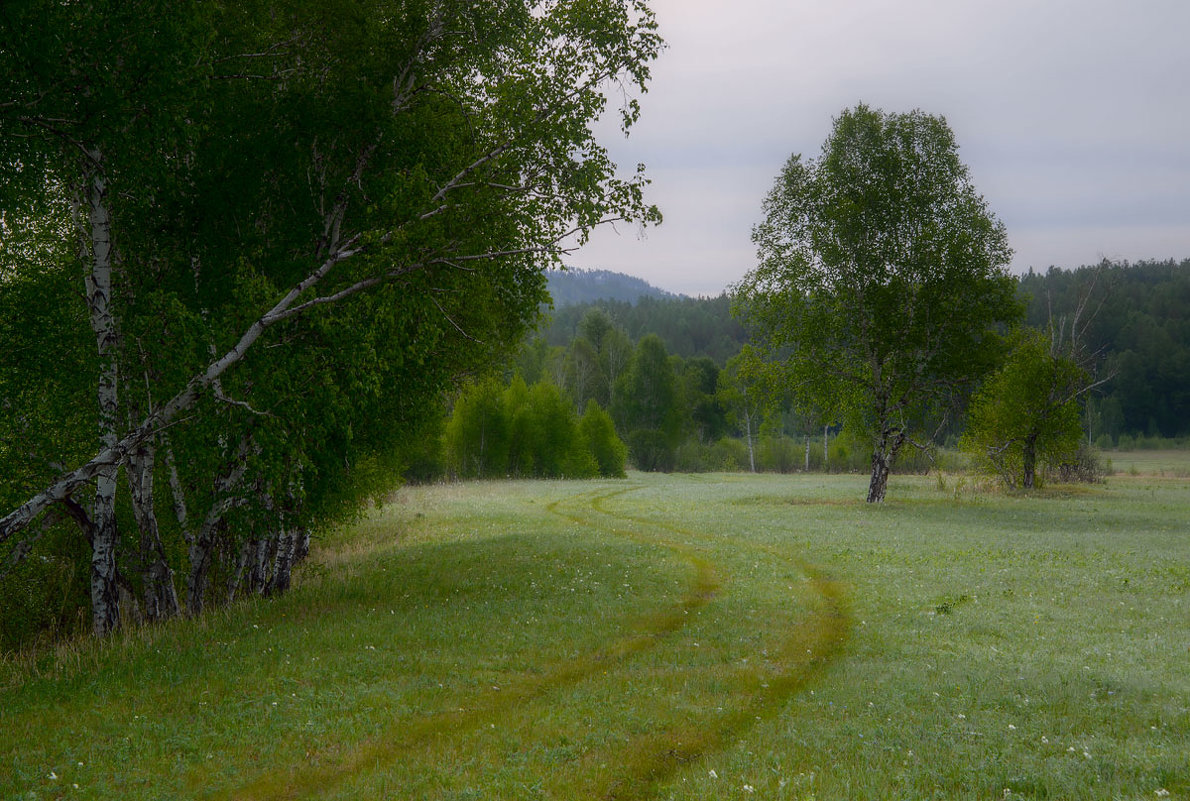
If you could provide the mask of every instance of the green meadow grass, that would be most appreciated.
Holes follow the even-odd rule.
[[[1190,798],[1190,481],[1136,472],[1101,485],[1008,496],[963,477],[894,477],[886,505],[864,505],[865,479],[857,476],[639,475],[617,482],[495,482],[404,489],[366,521],[322,542],[291,593],[275,601],[244,603],[201,620],[133,632],[101,644],[83,642],[0,662],[0,798],[655,799],[1143,799]]]
[[[1111,460],[1113,472],[1117,475],[1152,475],[1182,478],[1190,478],[1190,450],[1134,450],[1132,451],[1109,451],[1102,453],[1103,457]]]

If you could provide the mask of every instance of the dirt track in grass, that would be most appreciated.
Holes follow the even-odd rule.
[[[655,796],[680,770],[734,743],[745,731],[785,709],[788,700],[808,686],[839,657],[851,628],[844,587],[795,556],[747,541],[724,542],[723,537],[686,528],[677,521],[648,518],[615,510],[611,504],[642,488],[633,485],[572,495],[551,502],[546,509],[569,524],[667,549],[688,566],[689,576],[679,601],[643,613],[626,627],[627,634],[591,651],[538,667],[472,698],[457,709],[394,724],[357,745],[318,763],[271,767],[246,786],[213,797],[235,799],[303,799],[337,794],[364,773],[384,770],[403,760],[427,759],[451,749],[450,740],[461,739],[495,719],[520,728],[522,741],[534,738],[533,720],[568,702],[569,694],[604,679],[608,673],[631,671],[631,681],[657,681],[660,688],[691,687],[691,704],[703,704],[699,714],[656,719],[646,730],[621,734],[539,778],[540,795],[549,798],[647,799]],[[767,638],[763,654],[725,653],[720,664],[712,659],[686,669],[680,657],[699,635],[695,630],[714,626],[715,605],[723,604],[743,578],[732,578],[723,562],[724,545],[801,579],[796,589],[797,616],[790,617],[790,625]],[[724,688],[714,708],[707,710],[708,687]]]

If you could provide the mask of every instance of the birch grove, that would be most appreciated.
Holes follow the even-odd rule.
[[[84,365],[91,407],[62,401],[36,350],[50,333],[23,327],[13,335],[30,344],[0,361],[0,460],[14,467],[0,481],[0,581],[50,582],[48,565],[68,566],[81,545],[90,551],[91,629],[104,635],[131,619],[159,620],[239,596],[284,591],[311,538],[391,489],[444,389],[510,350],[534,321],[545,295],[543,271],[603,222],[659,220],[643,196],[643,173],[622,177],[591,127],[614,97],[626,132],[661,44],[644,2],[396,2],[193,4],[180,8],[160,0],[84,5],[21,0],[0,11],[0,233],[20,219],[39,235],[0,242],[0,308],[44,320],[24,303],[83,310],[58,323],[71,345],[59,358]],[[29,454],[36,429],[49,453]],[[59,287],[77,282],[74,299]]]

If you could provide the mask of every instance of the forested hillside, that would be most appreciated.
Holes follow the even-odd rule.
[[[1088,321],[1086,346],[1103,354],[1106,373],[1115,375],[1091,401],[1091,434],[1103,444],[1130,435],[1174,437],[1190,433],[1190,258],[1177,263],[1173,261],[1112,264],[1068,270],[1052,269],[1044,274],[1030,273],[1020,279],[1021,292],[1028,297],[1027,324],[1042,328],[1051,317],[1068,319],[1076,313],[1081,298],[1090,295],[1084,314]]]
[[[1190,260],[1110,264],[1067,270],[1052,268],[1045,273],[1030,272],[1019,279],[1019,290],[1026,307],[1026,325],[1045,329],[1050,319],[1070,321],[1083,297],[1087,298],[1082,322],[1087,324],[1085,347],[1099,354],[1100,374],[1113,377],[1094,392],[1089,403],[1090,434],[1103,446],[1114,446],[1121,437],[1151,436],[1179,437],[1190,433],[1190,283]],[[744,325],[732,315],[729,295],[714,298],[644,297],[635,303],[610,298],[557,307],[539,329],[539,337],[550,347],[567,349],[579,335],[581,321],[592,308],[599,308],[634,343],[649,333],[658,335],[669,353],[684,358],[709,357],[721,368],[749,341]]]
[[[731,314],[731,298],[726,294],[713,298],[672,297],[668,298],[641,297],[636,303],[613,300],[600,300],[556,309],[538,331],[550,346],[566,347],[578,336],[580,322],[590,309],[599,308],[635,342],[649,333],[659,335],[669,352],[687,358],[706,355],[721,365],[738,352],[747,340],[747,332],[743,324]]]
[[[643,297],[655,298],[674,298],[678,296],[656,287],[637,277],[605,270],[588,270],[568,268],[563,270],[551,270],[548,275],[548,289],[554,305],[558,309],[579,304],[585,304],[605,300],[622,301],[632,305]]]

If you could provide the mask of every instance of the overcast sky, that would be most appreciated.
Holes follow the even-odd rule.
[[[669,47],[653,67],[653,82],[642,99],[643,117],[627,140],[611,134],[605,140],[622,168],[645,162],[652,182],[650,199],[661,207],[666,221],[641,239],[634,228],[604,229],[569,264],[634,274],[662,288],[691,295],[717,295],[755,265],[750,230],[759,219],[761,202],[786,159],[793,153],[816,157],[836,115],[860,101],[892,113],[918,108],[947,118],[975,184],[1007,228],[1014,251],[1013,271],[1097,263],[1102,259],[1190,258],[1190,0],[654,0],[652,4]]]

